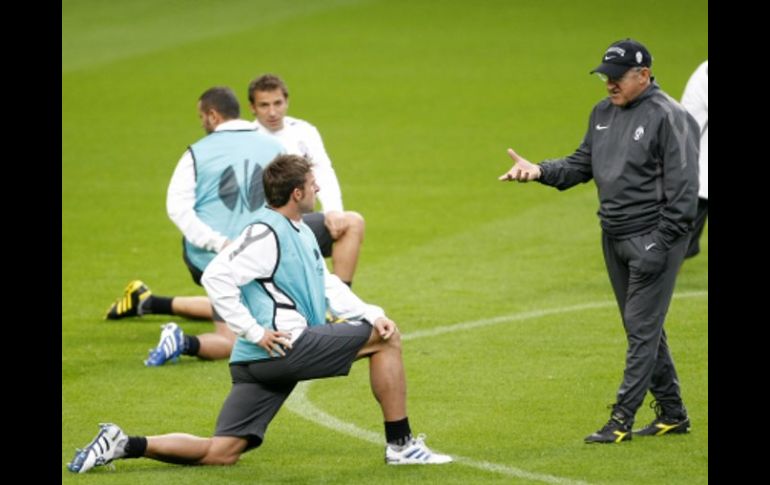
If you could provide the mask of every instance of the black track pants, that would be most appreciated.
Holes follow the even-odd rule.
[[[663,326],[672,296],[678,272],[683,260],[689,238],[685,236],[676,241],[669,250],[660,250],[649,233],[625,239],[615,239],[605,233],[602,237],[604,257],[609,276],[622,317],[628,343],[623,381],[617,393],[617,404],[628,417],[633,419],[648,390],[662,403],[669,413],[684,412],[677,374],[669,350]]]

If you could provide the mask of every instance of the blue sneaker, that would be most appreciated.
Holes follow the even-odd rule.
[[[160,366],[171,360],[176,362],[183,351],[184,339],[184,335],[182,329],[173,321],[161,326],[162,330],[159,343],[156,348],[150,350],[148,358],[143,362],[147,367],[155,366]]]
[[[67,464],[68,471],[75,473],[84,473],[96,466],[102,466],[108,464],[115,459],[122,458],[125,454],[125,447],[128,441],[128,437],[117,425],[110,423],[101,423],[99,432],[95,438],[83,449],[77,449],[74,457],[71,462]]]

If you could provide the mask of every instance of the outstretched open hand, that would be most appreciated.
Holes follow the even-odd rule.
[[[535,180],[539,178],[541,174],[541,170],[539,166],[530,162],[516,153],[512,148],[507,149],[509,155],[515,162],[509,171],[499,177],[499,181],[511,181],[515,180],[521,182],[526,182],[530,180]]]

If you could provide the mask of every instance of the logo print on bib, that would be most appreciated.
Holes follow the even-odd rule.
[[[228,209],[234,212],[240,200],[241,203],[240,212],[243,212],[244,208],[249,212],[253,212],[261,207],[264,203],[264,190],[262,182],[262,167],[256,164],[255,168],[249,177],[248,173],[249,169],[249,160],[247,159],[243,162],[244,180],[247,187],[240,187],[233,165],[229,167],[221,174],[218,187],[218,194],[220,199]]]

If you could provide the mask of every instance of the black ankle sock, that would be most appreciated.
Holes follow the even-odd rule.
[[[390,444],[396,446],[404,446],[411,438],[411,431],[407,416],[401,420],[397,421],[384,422],[385,427],[386,441]]]
[[[126,445],[125,450],[126,454],[124,458],[138,458],[144,456],[147,446],[147,438],[139,436],[132,437],[130,436]]]
[[[182,355],[196,356],[200,349],[200,342],[197,336],[193,336],[185,335],[184,338]]]
[[[344,281],[342,282],[348,286],[348,287],[352,289],[352,281]]]
[[[142,304],[143,313],[145,313],[173,315],[172,304],[173,297],[167,297],[152,295]]]

